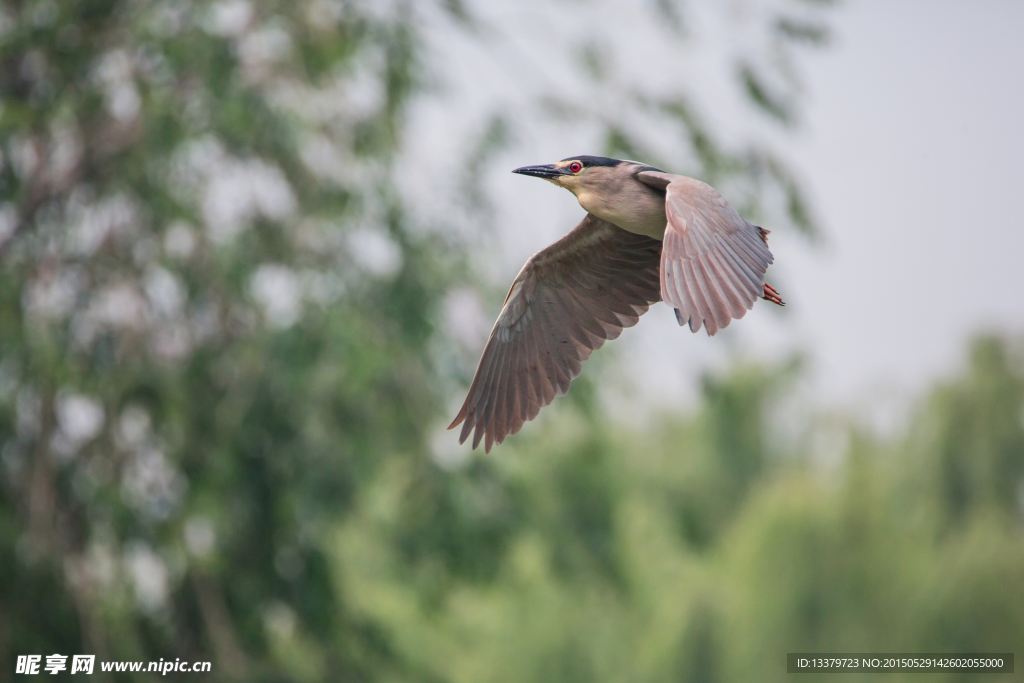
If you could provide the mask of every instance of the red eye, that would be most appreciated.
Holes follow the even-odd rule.
[[[569,167],[569,168],[573,173],[577,173],[582,169],[582,165],[578,162],[572,162]]]

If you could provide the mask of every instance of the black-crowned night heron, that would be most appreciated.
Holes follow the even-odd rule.
[[[688,324],[694,333],[704,326],[710,336],[750,310],[758,297],[784,306],[777,292],[763,278],[773,259],[765,241],[769,232],[744,220],[715,189],[696,179],[666,173],[643,163],[580,155],[550,165],[520,167],[512,172],[543,178],[572,192],[588,214],[571,232],[530,258],[515,279],[484,349],[467,398],[449,429],[464,423],[460,438],[462,444],[472,431],[474,449],[484,438],[486,451],[518,430],[558,395],[564,395],[591,352],[635,323],[651,304],[663,300],[674,308],[679,325]]]

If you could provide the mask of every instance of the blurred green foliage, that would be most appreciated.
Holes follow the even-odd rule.
[[[785,680],[785,652],[958,652],[1019,650],[1024,638],[1024,539],[1021,501],[1005,492],[1022,488],[1022,475],[986,476],[1015,467],[1022,457],[1024,365],[1004,340],[983,337],[974,344],[969,371],[930,393],[904,436],[883,441],[852,426],[807,425],[845,440],[841,461],[825,465],[810,446],[781,436],[772,423],[773,410],[785,399],[799,366],[743,367],[706,381],[699,410],[687,418],[672,417],[646,433],[610,428],[568,407],[542,431],[513,440],[498,460],[477,460],[455,472],[382,477],[339,533],[336,556],[345,584],[355,588],[357,611],[389,623],[400,647],[426,667],[456,681],[706,681]],[[409,558],[386,541],[394,529],[421,528],[430,512],[413,502],[447,478],[443,506],[456,514],[436,518],[432,534],[420,536],[419,556]],[[463,550],[451,544],[476,524],[488,526],[496,535]],[[488,573],[468,577],[463,570],[482,551],[488,559]],[[948,461],[955,452],[968,472],[949,473]],[[951,481],[972,481],[966,501]],[[495,506],[508,526],[498,529]],[[940,680],[966,680],[969,676],[952,674]]]
[[[468,277],[460,246],[415,226],[391,182],[407,108],[423,70],[415,14],[403,3],[103,0],[12,1],[0,9],[0,681],[12,679],[17,654],[94,653],[101,660],[212,660],[214,681],[717,681],[783,678],[787,650],[1013,651],[1024,637],[1024,538],[1020,530],[1024,471],[1024,373],[1018,348],[995,337],[976,342],[967,372],[929,393],[905,436],[885,440],[855,426],[810,420],[796,439],[773,426],[800,367],[746,367],[705,379],[700,405],[689,415],[667,414],[640,432],[610,422],[585,382],[492,457],[469,457],[434,438],[452,382],[450,345],[438,323],[445,295]],[[689,102],[651,103],[679,122],[706,178],[773,176],[781,184],[792,222],[808,231],[812,225],[793,179],[769,157],[728,155],[700,125]],[[771,24],[784,38],[818,41],[826,31],[782,17]],[[606,122],[609,150],[638,149],[622,122]],[[774,104],[752,67],[740,81],[772,116]],[[819,433],[841,444],[841,457],[822,462],[812,444]],[[457,27],[471,24],[464,2],[439,2]],[[506,121],[494,119],[484,146],[507,139]],[[656,10],[677,18],[675,2],[659,2]]]

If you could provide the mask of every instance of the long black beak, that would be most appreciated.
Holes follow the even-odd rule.
[[[540,165],[536,166],[528,166],[515,169],[512,173],[538,177],[546,179],[553,179],[563,175],[569,174],[569,172],[555,167],[554,165]]]

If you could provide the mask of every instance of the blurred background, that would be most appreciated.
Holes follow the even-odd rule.
[[[98,660],[212,660],[211,681],[781,681],[788,652],[1024,652],[1024,305],[1011,278],[1024,248],[1017,184],[1024,175],[1023,5],[1000,0],[966,3],[779,0],[220,0],[9,0],[0,7],[0,678],[11,681],[18,654],[95,654]],[[746,217],[772,230],[772,279],[790,305],[782,311],[762,305],[712,339],[681,329],[662,305],[591,359],[569,393],[489,455],[469,451],[448,431],[508,285],[527,257],[573,227],[583,213],[569,193],[508,171],[581,153],[637,159],[715,184]]]

